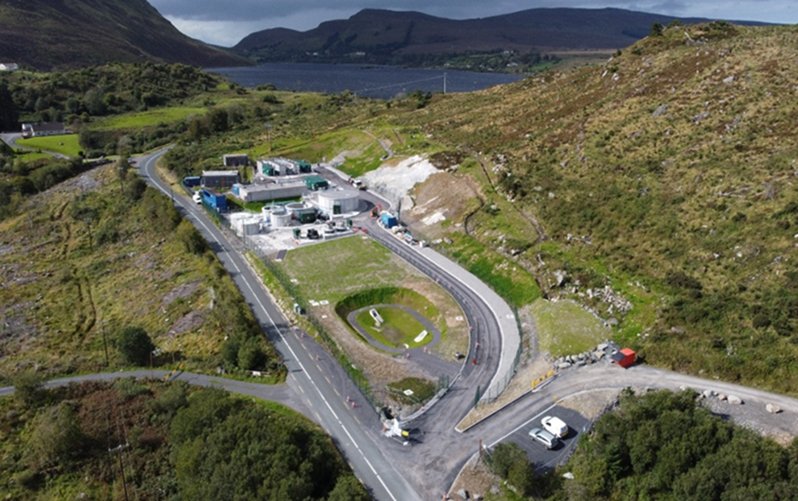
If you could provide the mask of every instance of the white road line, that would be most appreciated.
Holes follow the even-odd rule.
[[[323,402],[361,456],[382,486],[393,501],[397,501],[397,499],[393,494],[355,440],[333,409],[319,388],[308,373],[294,351],[288,343],[282,331],[277,326],[258,296],[252,288],[248,281],[242,275],[241,279],[250,291],[258,305],[269,320],[278,333],[283,342],[300,368],[321,398]],[[147,171],[153,160],[151,156],[145,164],[145,171],[150,178],[163,194],[168,194],[151,175]],[[240,270],[236,264],[233,255],[230,254],[231,261],[240,275]],[[212,232],[211,235],[224,250],[224,246],[215,237]],[[198,220],[209,233],[210,229],[206,226],[202,220]],[[319,416],[319,421],[322,421]]]
[[[556,403],[551,405],[542,411],[514,429],[500,438],[495,441],[487,446],[490,448],[494,447],[496,444],[504,440],[511,435],[515,433],[521,429],[529,425],[530,423],[546,413],[557,405]]]

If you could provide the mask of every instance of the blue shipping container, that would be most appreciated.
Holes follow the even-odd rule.
[[[398,221],[396,217],[390,213],[384,212],[381,216],[381,222],[384,227],[389,229],[394,227],[398,225]]]
[[[232,187],[232,192],[235,196],[240,197],[240,185],[238,184],[234,184]]]
[[[227,201],[225,196],[213,193],[206,190],[202,190],[201,194],[203,202],[208,208],[215,210],[218,212],[225,212],[227,209]]]

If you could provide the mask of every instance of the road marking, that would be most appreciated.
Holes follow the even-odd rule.
[[[553,404],[548,407],[511,431],[492,443],[487,446],[490,448],[494,447],[498,443],[506,439],[506,438],[527,426],[533,421],[542,416],[548,412],[557,405]]]
[[[288,342],[282,331],[276,324],[246,278],[241,274],[240,269],[236,264],[233,254],[228,252],[228,253],[233,264],[241,276],[241,279],[250,291],[261,309],[277,332],[286,347],[300,368],[321,398],[327,408],[344,432],[389,496],[394,501],[398,501],[395,497],[373,465],[348,430],[314,381],[306,370],[293,349]],[[154,158],[161,158],[156,155],[154,155],[145,162],[144,169],[146,174],[153,182],[159,190],[168,195],[166,191],[154,177],[150,176],[148,169],[152,163]],[[218,241],[213,233],[210,233],[216,242],[224,249],[224,246]],[[201,219],[200,222],[206,230],[210,232],[210,230]],[[264,288],[263,284],[259,281],[261,288]],[[320,416],[318,421],[322,422]],[[182,202],[179,205],[183,206]]]

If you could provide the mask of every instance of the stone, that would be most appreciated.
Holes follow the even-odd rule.
[[[701,397],[708,399],[712,397],[713,396],[712,393],[714,393],[710,390],[704,390],[701,395],[703,396]]]
[[[728,397],[724,394],[720,393],[717,395],[717,399],[720,401],[725,401],[727,398]]]
[[[656,108],[652,114],[653,117],[658,117],[662,115],[667,112],[668,108],[668,104],[662,104]]]
[[[574,474],[571,472],[567,472],[563,474],[562,477],[566,479],[573,480],[574,478]]]
[[[578,366],[582,366],[586,365],[586,363],[584,359],[580,359],[582,360],[578,360],[577,363]]]
[[[732,75],[727,77],[722,80],[723,83],[728,85],[733,83],[735,79],[736,78]]]
[[[741,405],[745,402],[739,397],[734,395],[728,395],[727,398],[728,403],[734,405]]]
[[[598,344],[597,349],[597,350],[604,351],[608,347],[608,343],[604,342],[606,343],[602,343]]]
[[[573,365],[569,362],[562,362],[556,365],[557,369],[566,369],[571,367]]]
[[[766,406],[766,411],[769,413],[773,414],[777,414],[782,412],[782,409],[777,405],[770,403],[769,402]]]
[[[470,499],[470,496],[468,491],[464,489],[461,489],[457,491],[457,494],[460,498],[465,500]]]

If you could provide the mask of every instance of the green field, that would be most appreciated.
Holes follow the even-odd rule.
[[[139,112],[128,113],[114,116],[99,120],[93,124],[92,129],[101,130],[133,129],[154,126],[161,124],[167,124],[179,122],[191,116],[202,115],[207,112],[207,108],[201,107],[195,107],[175,106],[155,109]]]
[[[62,135],[42,137],[37,137],[17,140],[17,144],[21,147],[49,151],[65,155],[71,157],[77,157],[82,148],[81,148],[77,134],[70,134],[66,135]]]
[[[357,323],[362,327],[376,340],[389,347],[400,348],[406,345],[411,348],[416,348],[429,343],[432,339],[432,333],[428,334],[422,342],[416,344],[414,340],[425,328],[417,319],[407,312],[401,309],[393,307],[380,307],[376,309],[385,322],[378,329],[368,310],[361,311],[356,317]]]
[[[611,331],[603,326],[598,319],[574,302],[566,300],[554,302],[539,299],[532,304],[532,311],[537,325],[540,347],[541,351],[545,351],[556,357],[579,353],[594,348],[597,344],[610,337]]]
[[[290,251],[282,263],[291,278],[296,280],[299,287],[309,300],[327,300],[334,303],[363,288],[398,284],[406,275],[406,271],[399,267],[388,250],[369,238],[356,236],[304,247]]]

